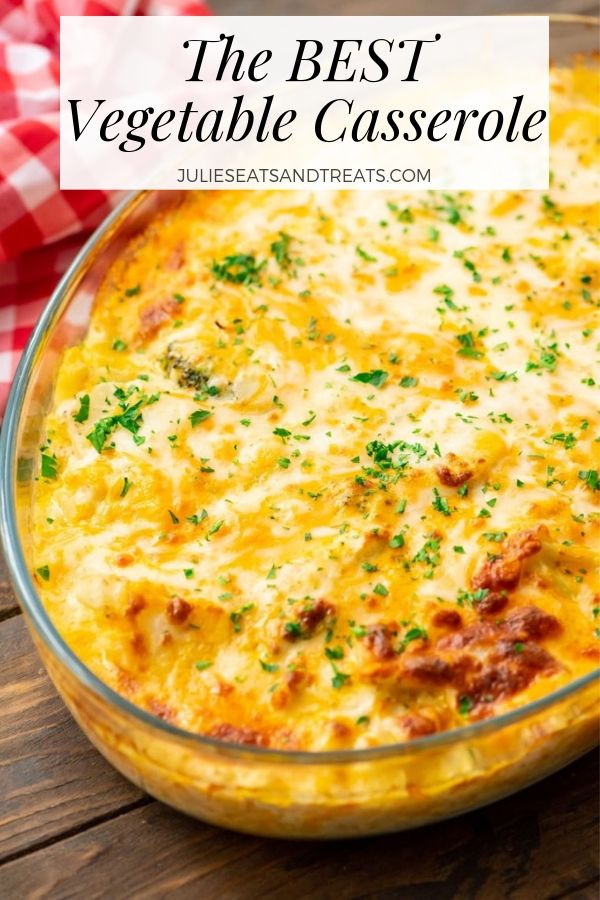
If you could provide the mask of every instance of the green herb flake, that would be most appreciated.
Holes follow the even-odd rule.
[[[468,696],[464,695],[460,697],[459,702],[458,708],[459,714],[464,716],[468,715],[473,708],[474,705],[472,700]]]
[[[336,689],[340,689],[349,681],[351,676],[347,674],[340,672],[334,663],[332,661],[332,666],[334,671],[334,675],[331,682],[333,687]]]
[[[352,381],[371,385],[380,389],[385,383],[389,377],[387,372],[383,370],[371,370],[371,371],[359,373],[354,376],[350,379]]]
[[[458,351],[458,355],[469,358],[478,359],[483,356],[483,352],[475,348],[475,344],[472,332],[469,332],[457,335],[456,338],[461,345],[460,349]]]
[[[590,469],[588,470],[580,470],[577,477],[581,480],[594,492],[600,490],[600,479],[598,471]]]
[[[220,530],[224,523],[224,520],[218,520],[208,529],[207,533],[207,537],[217,533]]]
[[[487,540],[491,542],[501,543],[507,536],[507,532],[503,531],[497,532],[485,532],[483,536]]]
[[[212,415],[211,411],[207,410],[199,409],[201,410],[196,410],[190,414],[189,418],[192,428],[194,428],[201,423],[207,419]]]
[[[434,498],[431,505],[432,505],[433,509],[441,513],[447,517],[451,515],[451,510],[449,505],[447,499],[440,494],[438,488],[433,488]]]
[[[58,462],[55,456],[45,453],[41,453],[41,476],[49,480],[56,480],[58,472]]]
[[[44,565],[36,569],[37,574],[45,581],[48,582],[50,578],[50,570],[48,565]]]
[[[83,423],[87,421],[89,417],[90,401],[90,396],[86,394],[79,397],[80,405],[79,410],[73,417],[75,421],[79,423]]]
[[[279,232],[279,239],[270,245],[271,252],[280,268],[284,270],[289,269],[292,263],[289,253],[289,246],[292,239],[290,235],[284,232]]]
[[[356,254],[362,259],[367,262],[375,262],[376,258],[368,253],[362,248],[358,244],[356,247]]]
[[[248,254],[233,254],[225,257],[221,262],[213,261],[211,270],[216,280],[247,286],[261,286],[261,279],[260,274],[266,265],[266,260],[258,262],[254,255]]]
[[[278,672],[280,667],[278,664],[270,663],[266,662],[262,660],[258,660],[263,671],[270,673],[274,673]]]

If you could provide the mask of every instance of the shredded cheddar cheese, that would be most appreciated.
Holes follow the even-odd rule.
[[[598,327],[599,257],[597,75],[587,69],[553,71],[551,185],[547,193],[234,192],[190,193],[178,207],[157,218],[114,264],[100,289],[87,337],[63,356],[40,458],[34,508],[35,574],[45,606],[66,640],[97,675],[135,703],[186,729],[249,745],[317,750],[382,745],[450,728],[527,703],[596,666],[600,613],[598,506],[600,483]]]

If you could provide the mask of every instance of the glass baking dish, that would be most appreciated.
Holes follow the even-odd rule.
[[[10,395],[0,443],[1,521],[8,567],[34,642],[53,681],[76,720],[95,746],[120,772],[155,797],[187,813],[225,827],[274,837],[323,838],[364,835],[410,828],[458,814],[508,795],[564,766],[595,745],[598,739],[598,672],[591,673],[534,702],[492,719],[397,745],[319,753],[242,747],[184,731],[137,707],[110,689],[79,661],[52,624],[40,600],[30,573],[30,519],[32,482],[45,414],[51,402],[54,379],[63,351],[84,336],[96,291],[109,265],[156,212],[178,202],[180,191],[129,195],[86,244],[59,285],[40,320],[24,354]],[[595,49],[598,22],[584,17],[556,16],[551,27],[552,61],[562,62],[576,53]]]

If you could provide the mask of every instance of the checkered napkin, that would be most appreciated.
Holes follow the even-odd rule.
[[[203,15],[209,12],[203,2],[179,0],[0,0],[0,418],[17,364],[30,332],[60,276],[66,269],[84,240],[116,203],[121,195],[96,191],[59,191],[59,15]]]

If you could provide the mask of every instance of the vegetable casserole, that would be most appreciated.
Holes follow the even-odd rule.
[[[178,207],[157,217],[114,263],[99,291],[87,337],[63,356],[40,456],[34,511],[35,576],[44,604],[61,634],[91,671],[132,702],[184,729],[238,744],[293,750],[364,748],[403,742],[521,707],[595,668],[599,659],[598,501],[600,488],[598,325],[598,78],[591,70],[574,68],[552,72],[551,181],[548,193],[191,192]]]

